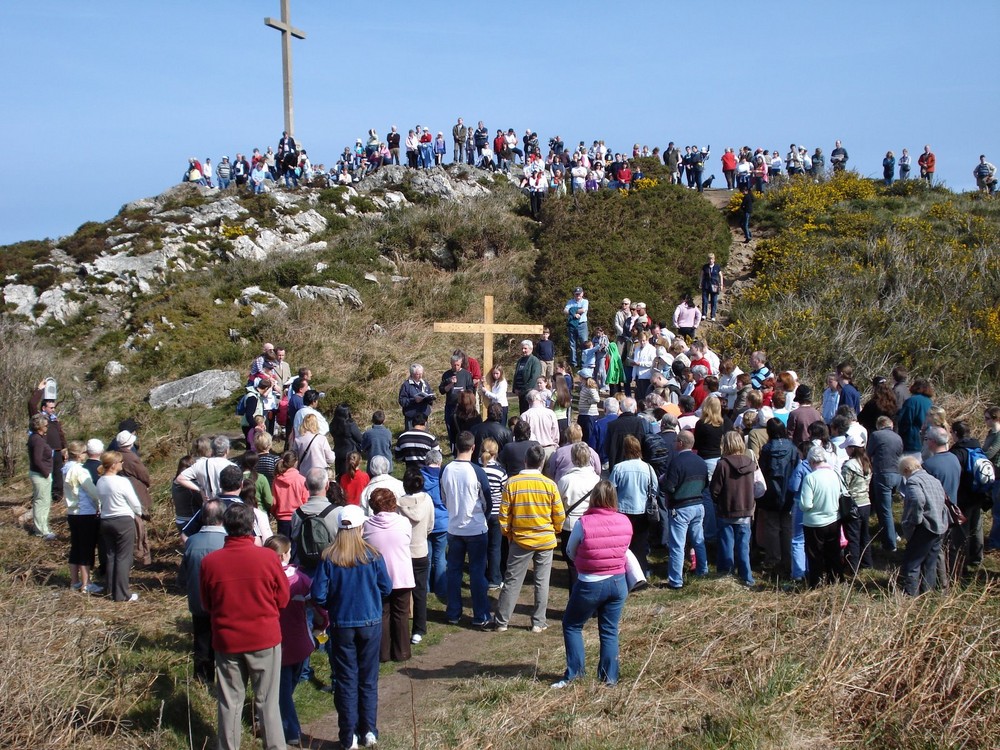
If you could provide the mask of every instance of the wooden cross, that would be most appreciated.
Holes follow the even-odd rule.
[[[494,322],[494,297],[487,294],[484,298],[484,323],[434,323],[433,328],[434,332],[462,333],[483,333],[483,352],[482,371],[484,379],[493,368],[493,354],[494,336],[498,334],[531,334],[540,335],[543,330],[543,325],[519,324],[498,324]]]
[[[306,39],[306,33],[292,26],[290,20],[290,0],[281,0],[281,21],[268,17],[264,19],[265,25],[279,30],[282,35],[282,56],[284,107],[284,128],[288,135],[294,137],[294,126],[292,80],[292,58],[291,43],[292,37],[299,39]]]

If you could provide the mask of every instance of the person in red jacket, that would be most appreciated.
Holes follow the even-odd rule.
[[[255,709],[261,725],[261,736],[265,750],[283,750],[285,746],[279,703],[279,686],[281,666],[281,645],[280,612],[290,601],[290,591],[287,578],[276,555],[270,550],[255,546],[253,509],[243,504],[235,502],[226,510],[223,521],[227,536],[223,548],[209,554],[202,560],[200,574],[201,603],[211,619],[212,646],[214,650],[218,683],[218,749],[223,750],[240,750],[242,732],[241,719],[246,690],[246,673],[250,674],[254,695]]]
[[[918,165],[920,169],[920,174],[921,178],[927,181],[928,185],[932,184],[936,167],[936,157],[930,149],[930,145],[925,145],[924,151],[918,159]]]

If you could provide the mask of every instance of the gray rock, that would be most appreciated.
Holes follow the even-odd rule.
[[[116,360],[111,360],[106,365],[104,369],[105,375],[110,379],[120,376],[128,372],[128,368],[120,362]]]
[[[379,282],[378,278],[376,274],[367,271],[364,275],[364,279],[371,282],[378,284]]]
[[[404,283],[410,281],[412,277],[408,277],[396,275],[392,275],[390,278],[391,282],[396,283]]]
[[[363,302],[359,293],[356,289],[344,284],[332,283],[326,286],[298,285],[292,287],[290,291],[299,299],[313,300],[322,299],[335,301],[343,305],[348,305],[356,309],[363,309]]]
[[[36,320],[36,325],[42,325],[52,319],[60,323],[65,324],[81,310],[81,304],[74,300],[70,300],[64,290],[60,288],[46,290],[38,298],[38,304],[45,305],[45,309]]]
[[[234,371],[208,370],[179,380],[163,384],[151,390],[148,398],[150,406],[157,410],[165,408],[182,408],[196,405],[211,406],[217,401],[227,398],[242,385],[239,374]]]
[[[376,189],[390,189],[401,184],[408,180],[413,190],[429,195],[437,196],[445,200],[459,202],[469,199],[490,194],[488,189],[473,179],[479,174],[479,170],[456,169],[454,176],[442,168],[438,167],[426,170],[408,171],[403,166],[392,165],[381,168],[357,184],[357,191],[364,194]]]
[[[287,309],[287,304],[275,295],[265,291],[256,286],[251,286],[242,290],[240,296],[234,300],[234,305],[249,307],[252,316],[256,316],[272,308]]]
[[[38,301],[38,296],[33,286],[24,284],[9,284],[3,289],[4,303],[15,306],[13,313],[19,315],[25,316],[34,321],[34,315],[33,309]]]
[[[240,235],[232,241],[232,255],[237,258],[248,260],[262,260],[267,257],[267,253],[261,248],[247,235]]]
[[[228,196],[194,209],[190,209],[192,217],[191,225],[199,227],[217,223],[222,220],[226,220],[232,223],[238,221],[250,213],[232,196]]]
[[[437,245],[430,248],[429,252],[432,257],[433,262],[437,265],[447,270],[455,270],[458,265],[457,260],[451,250],[444,245]]]

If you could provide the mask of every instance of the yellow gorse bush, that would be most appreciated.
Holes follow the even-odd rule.
[[[734,302],[724,344],[746,350],[767,349],[775,365],[819,375],[841,360],[854,361],[861,385],[873,374],[887,375],[892,366],[900,363],[948,388],[1000,396],[1000,209],[987,202],[942,191],[894,191],[849,172],[822,184],[796,180],[759,199],[756,213],[775,233],[759,243],[753,262],[754,283]]]

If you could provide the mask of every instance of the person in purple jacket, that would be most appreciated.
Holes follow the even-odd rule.
[[[582,628],[597,613],[600,647],[598,679],[613,686],[619,679],[619,654],[618,625],[627,594],[626,574],[626,555],[632,535],[632,525],[624,515],[618,512],[617,495],[614,485],[603,479],[595,486],[589,501],[589,507],[574,526],[567,543],[567,554],[573,561],[579,576],[565,609],[563,620],[564,643],[567,656],[567,667],[562,680],[552,685],[561,689],[584,674],[585,658]]]

